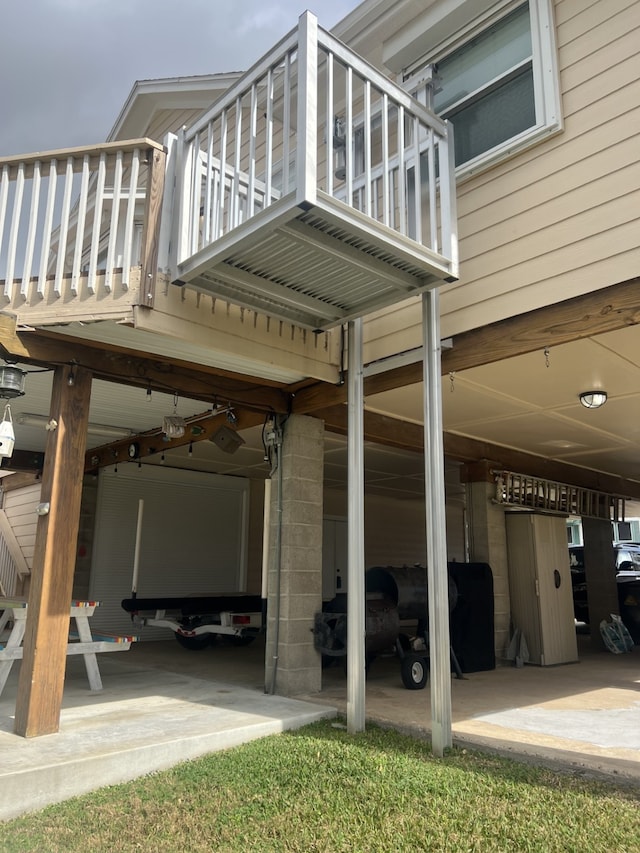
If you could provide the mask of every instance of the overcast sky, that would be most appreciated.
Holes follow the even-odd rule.
[[[105,140],[136,80],[245,70],[296,25],[299,15],[309,7],[318,17],[320,25],[328,30],[358,4],[358,0],[152,0],[0,0],[0,156],[94,143]]]

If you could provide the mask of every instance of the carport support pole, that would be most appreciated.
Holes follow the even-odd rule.
[[[58,732],[64,684],[71,601],[76,557],[92,376],[88,369],[74,365],[62,365],[55,368],[42,478],[41,499],[37,524],[22,665],[20,669],[15,715],[15,733],[28,738]]]
[[[364,530],[364,450],[362,318],[348,322],[348,540],[347,632],[347,731],[352,734],[365,731],[365,603]]]
[[[432,750],[436,756],[443,757],[444,749],[452,745],[451,681],[448,578],[446,547],[446,530],[443,434],[441,387],[441,361],[439,307],[439,292],[437,288],[422,294],[424,419],[425,497],[430,665],[430,683]]]

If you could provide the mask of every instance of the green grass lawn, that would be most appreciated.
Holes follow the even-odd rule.
[[[0,850],[15,853],[22,851],[81,853],[137,851],[148,853],[192,853],[199,851],[276,851],[374,853],[418,853],[422,851],[567,851],[640,852],[640,788],[601,783],[574,773],[557,772],[474,751],[452,748],[442,760],[432,757],[429,744],[392,731],[369,726],[365,734],[353,736],[328,721],[293,732],[269,737],[124,784],[102,790],[0,825]]]

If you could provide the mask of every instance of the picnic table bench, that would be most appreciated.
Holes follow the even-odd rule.
[[[102,689],[102,683],[96,655],[103,652],[126,651],[138,638],[134,636],[93,635],[88,622],[100,602],[73,600],[70,606],[70,621],[75,620],[75,630],[70,630],[67,648],[67,655],[83,655],[90,688],[94,692]],[[12,626],[6,642],[0,645],[0,696],[4,689],[14,661],[23,657],[23,641],[26,627],[27,609],[27,600],[20,598],[0,598],[0,637],[11,621]]]

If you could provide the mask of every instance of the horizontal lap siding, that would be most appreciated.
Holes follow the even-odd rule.
[[[202,109],[198,108],[186,109],[178,112],[174,109],[159,110],[155,115],[147,130],[146,135],[150,138],[162,142],[165,136],[169,132],[178,133],[184,126],[188,127],[196,121],[202,113]]]
[[[33,559],[37,521],[36,506],[40,502],[41,486],[40,483],[5,493],[3,504],[3,508],[27,564],[31,568],[33,564]]]
[[[601,0],[589,3],[574,0],[556,2],[556,25],[565,130],[499,166],[458,185],[458,225],[460,237],[461,274],[459,283],[443,287],[441,300],[443,337],[637,276],[639,265],[640,164],[637,139],[640,134],[640,3],[627,0]],[[420,313],[416,300],[367,321],[366,359],[420,344]]]

